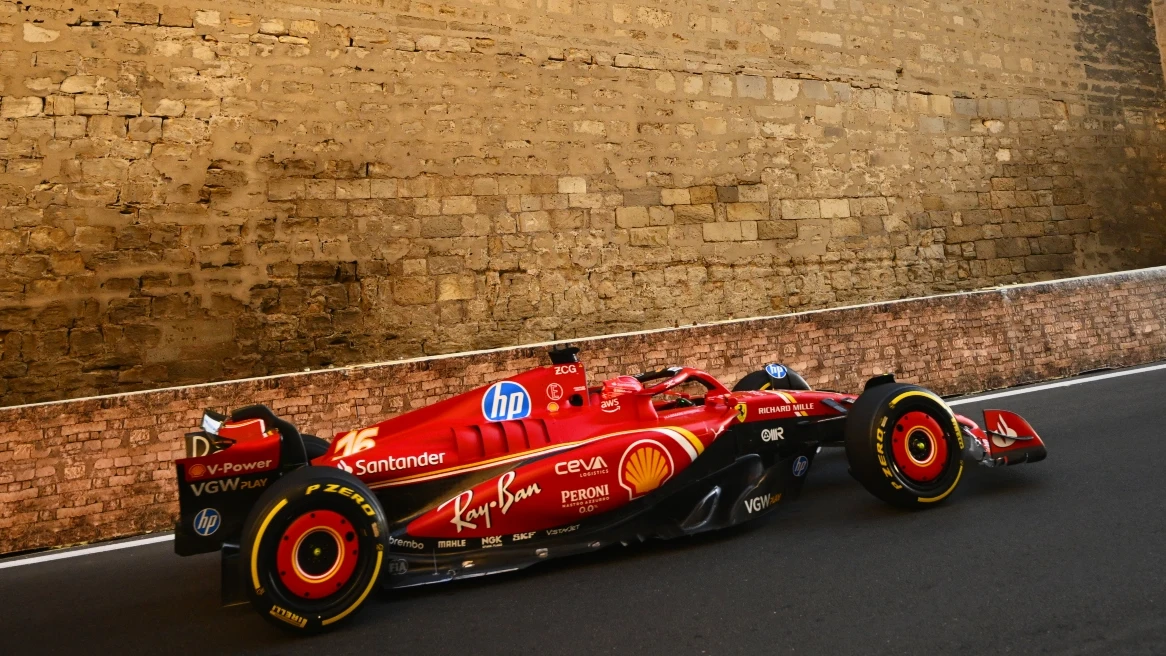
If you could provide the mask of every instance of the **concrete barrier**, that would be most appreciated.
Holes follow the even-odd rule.
[[[728,383],[768,362],[780,361],[800,372],[815,387],[856,391],[870,375],[894,371],[901,380],[920,383],[944,394],[982,390],[1059,377],[1101,367],[1134,365],[1166,358],[1166,266],[1149,269],[802,313],[576,340],[592,382],[614,375],[681,363],[705,369]],[[0,408],[0,554],[170,529],[178,507],[172,460],[182,455],[182,435],[196,427],[204,407],[225,411],[250,403],[265,403],[306,432],[326,436],[425,405],[547,361],[545,344],[91,398]]]

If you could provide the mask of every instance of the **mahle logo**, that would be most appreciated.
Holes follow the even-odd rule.
[[[531,402],[529,394],[522,385],[512,381],[501,381],[489,387],[483,396],[482,405],[483,414],[487,420],[492,421],[514,420],[524,418],[530,415],[531,409]]]

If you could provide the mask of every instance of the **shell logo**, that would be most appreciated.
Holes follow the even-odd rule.
[[[661,444],[653,440],[639,440],[628,447],[621,458],[619,469],[619,481],[621,486],[628,490],[631,500],[646,495],[663,485],[672,475],[675,470],[671,455]]]
[[[207,468],[202,464],[195,464],[190,468],[189,473],[190,478],[201,478],[207,474]]]

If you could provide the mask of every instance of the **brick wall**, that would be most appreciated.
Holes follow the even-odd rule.
[[[1165,89],[1148,0],[934,3],[921,0],[714,0],[700,5],[650,0],[451,0],[129,3],[0,0],[0,405],[199,382],[875,301],[1166,263]]]
[[[703,368],[730,384],[768,362],[781,361],[801,372],[813,386],[857,391],[868,377],[888,371],[946,394],[1001,387],[1067,375],[1104,366],[1121,366],[1166,359],[1166,267],[976,292],[607,337],[579,341],[591,381],[681,363]],[[545,346],[515,348],[324,371],[0,409],[0,553],[167,529],[172,525],[177,503],[172,459],[181,456],[181,435],[197,426],[204,407],[225,411],[251,403],[264,402],[307,432],[328,436],[422,406],[546,362]]]

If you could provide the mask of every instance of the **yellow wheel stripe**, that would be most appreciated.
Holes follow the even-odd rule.
[[[284,498],[270,511],[261,524],[258,532],[252,546],[250,561],[253,588],[257,591],[261,589],[259,577],[257,561],[259,549],[262,543],[262,538],[267,527],[274,517],[289,501]]]
[[[333,617],[324,620],[320,623],[325,626],[339,621],[357,609],[362,603],[376,584],[383,559],[383,551],[378,550],[373,574],[368,584],[363,592],[360,596],[351,606],[341,613]]]
[[[940,501],[950,494],[957,486],[962,475],[963,465],[963,461],[958,461],[958,466],[957,475],[951,486],[943,493],[935,497],[925,498],[920,497],[918,501],[922,503],[928,503]]]
[[[898,395],[889,403],[891,409],[903,399],[912,396],[921,396],[934,401],[947,411],[952,421],[958,443],[962,449],[963,445],[962,436],[958,422],[948,405],[941,399],[932,393],[921,390],[911,390]],[[939,501],[947,497],[956,487],[962,475],[963,467],[963,461],[957,459],[957,475],[952,484],[947,490],[938,496],[926,498],[919,497],[918,501],[922,503],[930,503]]]
[[[892,400],[888,407],[892,408],[903,399],[912,396],[921,396],[934,401],[947,411],[953,427],[958,444],[962,450],[964,446],[963,441],[962,432],[953,412],[950,408],[942,399],[930,392],[919,390],[910,390],[899,395]]]

